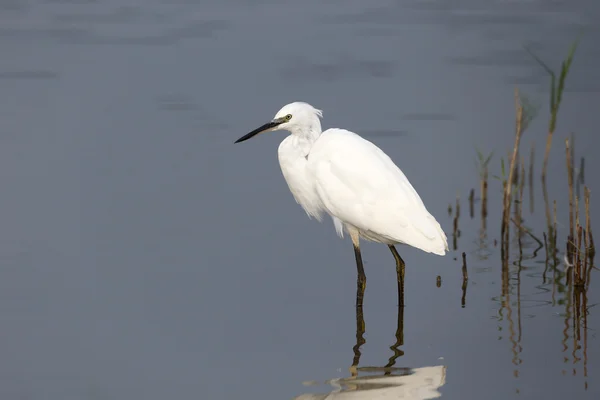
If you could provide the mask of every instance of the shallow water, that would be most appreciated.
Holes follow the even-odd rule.
[[[600,206],[596,158],[600,74],[598,49],[600,6],[596,1],[316,1],[178,1],[131,2],[70,0],[10,1],[0,4],[0,182],[4,190],[0,234],[0,393],[7,398],[146,398],[321,398],[328,393],[341,398],[373,398],[376,390],[412,398],[472,399],[598,397],[600,366],[597,270],[593,270],[586,298],[587,318],[574,330],[572,291],[565,283],[563,263],[546,268],[544,248],[533,257],[537,242],[524,234],[521,263],[517,243],[512,241],[509,274],[504,276],[499,249],[501,185],[492,175],[500,175],[500,158],[513,147],[515,84],[541,107],[523,138],[522,153],[528,159],[530,146],[535,143],[534,213],[525,189],[524,224],[540,239],[545,229],[544,205],[539,178],[548,121],[548,76],[522,48],[525,44],[556,68],[579,32],[585,32],[567,81],[549,165],[548,199],[557,201],[559,248],[563,251],[569,221],[564,139],[575,131],[575,157],[585,157],[585,183],[592,190],[592,223]],[[399,247],[407,266],[404,311],[399,315],[393,258],[385,246],[367,243],[362,247],[368,281],[364,309],[364,334],[357,326],[355,303],[356,268],[350,241],[338,239],[331,223],[310,221],[291,197],[279,170],[275,151],[285,133],[274,133],[234,146],[232,141],[271,118],[284,103],[304,100],[324,110],[323,126],[353,129],[382,147],[402,168],[447,233],[452,250],[445,258]],[[481,240],[480,201],[471,219],[467,199],[472,188],[479,197],[475,149],[494,154],[491,161],[487,237]],[[457,194],[461,199],[455,250],[452,237]],[[462,251],[467,255],[469,285],[462,289]]]

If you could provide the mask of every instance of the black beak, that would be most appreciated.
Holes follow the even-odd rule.
[[[233,143],[237,143],[242,142],[251,138],[265,131],[273,128],[281,124],[284,121],[278,120],[274,120],[270,122],[265,124],[258,128],[243,136]]]

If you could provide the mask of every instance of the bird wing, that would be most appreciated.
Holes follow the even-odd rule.
[[[419,196],[404,174],[384,152],[372,143],[349,131],[338,129],[329,129],[315,142],[308,159],[310,168],[315,177],[315,189],[329,213],[343,221],[361,230],[374,233],[394,241],[406,243],[419,248],[446,247],[445,236],[436,220],[430,215]]]

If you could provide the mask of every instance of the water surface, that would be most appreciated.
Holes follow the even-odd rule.
[[[546,271],[543,249],[533,257],[536,241],[524,236],[522,262],[515,242],[511,246],[510,275],[503,280],[499,248],[501,185],[491,175],[500,175],[500,159],[513,147],[515,85],[540,104],[540,112],[523,138],[524,157],[535,143],[534,213],[524,212],[525,223],[541,239],[546,225],[539,176],[548,120],[548,77],[523,49],[525,44],[556,68],[578,34],[584,32],[566,87],[549,164],[549,199],[557,201],[559,241],[562,250],[569,219],[563,139],[576,132],[576,157],[586,156],[586,183],[592,190],[592,219],[600,208],[594,149],[598,144],[600,71],[598,50],[600,6],[594,1],[286,1],[36,1],[14,0],[0,4],[0,181],[3,188],[0,236],[0,393],[7,398],[63,399],[264,398],[270,399],[367,393],[362,389],[414,388],[413,398],[473,399],[597,397],[600,352],[596,306],[600,300],[595,269],[588,289],[586,328],[574,329],[572,293],[565,282],[563,262]],[[365,300],[363,345],[357,347],[355,296],[356,269],[350,241],[338,239],[329,220],[321,224],[309,220],[290,195],[277,165],[276,150],[285,133],[273,133],[236,146],[232,141],[271,118],[282,105],[300,99],[324,110],[323,126],[353,129],[385,149],[404,171],[451,239],[456,197],[460,196],[459,236],[449,255],[439,257],[408,248],[399,249],[407,265],[405,310],[398,313],[394,261],[385,246],[365,243],[362,250],[368,282]],[[467,202],[470,189],[479,187],[475,150],[495,152],[491,162],[487,237],[481,240],[480,202],[472,219]],[[464,294],[462,289],[461,253],[466,252],[470,280]],[[358,368],[350,368],[360,351]]]

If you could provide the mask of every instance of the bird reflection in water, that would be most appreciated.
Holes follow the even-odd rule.
[[[438,398],[442,394],[437,390],[446,383],[446,366],[441,365],[418,368],[404,368],[395,366],[397,359],[405,354],[400,348],[404,343],[404,306],[398,306],[396,341],[390,348],[393,353],[384,367],[358,367],[361,355],[360,349],[362,345],[366,343],[364,336],[366,328],[364,318],[362,304],[357,302],[356,311],[356,343],[353,349],[354,354],[349,377],[332,379],[325,382],[334,388],[327,394],[319,393],[304,394],[293,398],[297,400],[354,399],[403,399],[420,400]],[[358,286],[357,297],[362,296],[361,290]],[[363,372],[363,376],[358,375]]]

